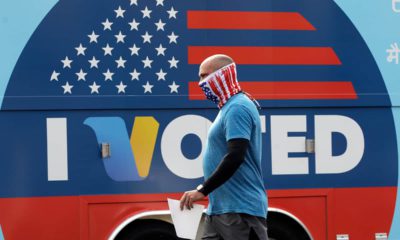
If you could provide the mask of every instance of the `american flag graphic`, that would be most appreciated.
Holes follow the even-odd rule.
[[[253,0],[248,2],[234,0],[229,4],[222,0],[186,1],[164,0],[60,0],[41,23],[26,46],[15,68],[3,102],[3,109],[26,108],[52,108],[69,107],[73,108],[124,107],[216,107],[207,100],[198,84],[198,67],[203,60],[212,54],[227,54],[236,61],[238,78],[241,88],[258,100],[262,106],[295,104],[302,105],[352,105],[356,102],[364,105],[374,97],[374,104],[387,104],[388,99],[385,95],[369,94],[387,92],[376,64],[367,46],[349,20],[332,0],[318,1],[314,0],[288,1]]]
[[[178,70],[180,60],[174,55],[179,41],[180,33],[176,31],[176,22],[183,16],[179,16],[179,11],[172,6],[168,9],[164,4],[164,0],[158,0],[149,7],[149,3],[144,2],[140,5],[137,0],[130,0],[129,5],[116,2],[116,8],[110,12],[110,16],[93,27],[93,31],[83,38],[75,48],[76,54],[72,56],[65,56],[51,73],[50,80],[54,84],[58,84],[63,93],[72,95],[78,89],[80,94],[100,94],[108,95],[119,94],[153,94],[153,88],[158,88],[167,94],[178,94],[180,85],[173,80],[169,78],[170,73]]]
[[[169,73],[178,70],[180,59],[173,55],[178,49],[180,33],[175,22],[187,20],[187,29],[205,30],[209,29],[220,30],[293,30],[313,31],[317,30],[301,14],[290,12],[257,12],[235,11],[187,11],[185,15],[181,13],[172,5],[169,9],[165,7],[164,0],[151,0],[156,3],[150,5],[148,1],[129,0],[129,5],[116,1],[115,8],[105,20],[95,26],[93,31],[74,48],[76,52],[75,56],[67,56],[60,60],[60,70],[53,70],[49,79],[59,83],[63,94],[72,94],[78,88],[86,89],[87,94],[153,94],[153,88],[159,88],[164,94],[179,94],[180,83],[168,78]],[[188,46],[188,64],[198,64],[208,56],[218,53],[224,53],[233,57],[238,64],[271,65],[341,65],[340,60],[331,47],[273,47],[269,46],[251,47],[236,46],[232,47],[220,46]],[[334,82],[248,82],[244,84],[245,88],[256,97],[263,99],[281,98],[286,99],[353,99],[357,97],[351,82],[347,81],[338,81]],[[204,99],[195,81],[190,83],[189,95],[190,99]],[[89,53],[91,49],[97,49],[94,54]],[[61,74],[63,81],[58,81]],[[85,94],[84,90],[78,92]]]

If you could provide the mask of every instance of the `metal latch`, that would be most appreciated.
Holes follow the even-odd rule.
[[[111,153],[110,144],[108,143],[101,143],[101,155],[103,159],[108,158],[112,157],[111,156]]]
[[[375,239],[378,240],[387,240],[388,236],[387,238],[387,233],[375,233]]]
[[[315,140],[313,139],[306,139],[305,146],[306,144],[306,152],[309,153],[315,153]]]
[[[336,237],[337,240],[349,240],[349,235],[347,234],[337,234]]]

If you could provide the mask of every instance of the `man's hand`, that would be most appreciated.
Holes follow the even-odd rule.
[[[184,193],[180,200],[180,207],[182,211],[186,205],[186,207],[189,211],[192,207],[193,209],[193,203],[197,201],[201,200],[205,197],[202,193],[197,191],[198,190],[191,190],[193,191],[188,191]]]

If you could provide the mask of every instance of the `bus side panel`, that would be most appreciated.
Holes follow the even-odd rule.
[[[399,189],[400,183],[400,177],[398,177],[398,184],[396,206],[392,223],[391,228],[389,239],[391,240],[395,240],[400,239],[400,187]],[[393,110],[394,119],[395,123],[397,139],[397,143],[398,149],[397,147],[398,153],[399,151],[398,156],[400,156],[400,150],[399,146],[400,142],[400,107],[394,107]],[[398,166],[400,172],[400,163]]]
[[[5,240],[14,239],[51,239],[64,240],[79,239],[80,232],[79,211],[79,197],[37,197],[33,198],[0,198],[0,221],[4,237]]]

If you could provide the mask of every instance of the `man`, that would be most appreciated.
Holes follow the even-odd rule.
[[[247,94],[242,91],[236,77],[236,67],[234,61],[228,56],[219,54],[211,56],[203,61],[199,68],[200,86],[208,99],[217,104],[220,110],[218,115],[209,129],[208,138],[203,161],[203,168],[206,181],[195,190],[187,192],[181,197],[181,210],[185,207],[190,210],[193,206],[193,202],[199,201],[209,194],[209,204],[206,217],[203,239],[211,239],[240,240],[254,239],[267,240],[266,218],[267,214],[267,200],[262,179],[261,166],[261,128],[259,114],[257,109],[258,103]]]

